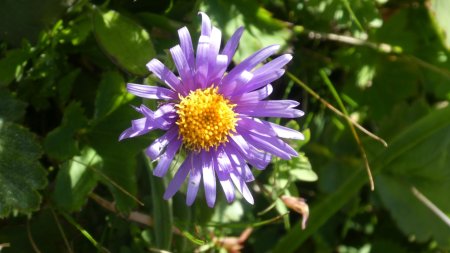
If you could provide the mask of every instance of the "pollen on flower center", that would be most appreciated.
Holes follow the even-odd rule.
[[[236,106],[216,91],[219,89],[211,87],[203,90],[199,89],[192,91],[188,96],[182,97],[180,102],[177,106],[177,113],[179,117],[176,123],[179,127],[179,133],[186,148],[196,151],[204,150],[208,150],[212,147],[216,147],[228,141],[228,137],[234,131],[237,120],[236,114],[232,109]]]

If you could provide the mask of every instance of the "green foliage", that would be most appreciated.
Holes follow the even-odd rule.
[[[81,151],[81,155],[73,157],[71,160],[61,165],[55,183],[55,189],[53,193],[53,198],[56,206],[65,211],[79,211],[85,203],[89,193],[93,191],[98,181],[98,177],[92,169],[101,165],[101,159],[92,148],[86,148]]]
[[[84,115],[83,110],[79,103],[72,103],[66,108],[61,125],[57,128],[51,131],[47,136],[44,141],[44,147],[46,152],[50,157],[61,160],[65,160],[75,155],[79,152],[78,147],[78,143],[74,137],[79,130],[87,125],[87,120]]]
[[[94,32],[99,44],[112,61],[129,72],[133,74],[142,76],[148,74],[145,65],[155,54],[149,33],[134,21],[124,16],[117,12],[111,10],[107,12],[94,11],[93,16]]]
[[[41,148],[34,135],[19,125],[0,120],[0,218],[6,217],[13,213],[23,213],[28,214],[39,209],[41,198],[38,190],[44,188],[47,183],[45,172],[38,160],[42,154]]]
[[[450,181],[450,84],[450,3],[446,0],[415,1],[397,0],[289,0],[137,1],[115,0],[106,1],[80,0],[11,1],[0,1],[0,219],[0,248],[7,252],[140,252],[156,251],[183,252],[224,252],[228,242],[234,242],[246,228],[252,228],[251,235],[233,246],[243,246],[245,252],[447,252],[450,248],[449,203]],[[235,65],[255,51],[272,44],[281,44],[280,54],[291,53],[295,58],[285,69],[291,73],[272,83],[274,90],[271,99],[297,99],[306,113],[303,118],[276,123],[301,131],[305,140],[285,140],[299,153],[299,157],[286,161],[275,157],[264,171],[253,169],[256,181],[247,183],[255,199],[255,205],[248,205],[237,192],[234,203],[228,204],[218,182],[216,206],[212,209],[206,205],[202,186],[192,207],[185,205],[186,184],[169,202],[162,198],[170,176],[162,179],[153,176],[154,161],[148,160],[142,151],[162,132],[154,131],[147,135],[119,142],[117,137],[140,115],[131,108],[144,102],[125,91],[127,82],[161,85],[147,70],[146,63],[156,57],[175,71],[168,49],[178,44],[177,30],[186,25],[189,29],[196,48],[200,27],[199,11],[205,11],[223,34],[224,44],[238,27],[244,26],[245,30],[234,60]],[[310,208],[306,229],[302,230],[299,209],[291,209],[279,198],[286,195],[305,199]],[[364,155],[375,178],[375,192],[369,191]],[[339,108],[353,123],[360,141],[356,141],[347,120],[331,107]],[[184,157],[182,152],[169,170],[171,175],[175,173]],[[384,139],[388,147],[362,131],[361,127]],[[158,103],[144,101],[154,110]]]

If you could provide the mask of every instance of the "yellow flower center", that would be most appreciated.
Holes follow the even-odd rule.
[[[228,137],[235,128],[237,120],[236,114],[233,110],[236,104],[231,104],[230,101],[217,92],[218,89],[211,87],[203,90],[199,89],[190,92],[188,96],[184,97],[180,97],[181,101],[177,106],[177,113],[179,117],[176,123],[179,127],[179,132],[183,142],[184,146],[188,149],[196,151],[204,150],[208,150],[212,147],[218,147],[219,145],[228,141]]]

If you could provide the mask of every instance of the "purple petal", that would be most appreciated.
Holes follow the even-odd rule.
[[[167,146],[167,148],[165,152],[160,156],[158,160],[159,160],[157,165],[152,174],[159,177],[163,177],[166,173],[169,167],[173,160],[175,155],[180,147],[183,141],[176,139],[175,140],[170,142]]]
[[[195,200],[199,187],[201,179],[201,157],[197,155],[193,154],[190,156],[192,160],[188,161],[193,165],[191,165],[191,169],[188,187],[187,191],[186,204],[189,206],[191,206]]]
[[[228,65],[231,61],[235,53],[241,37],[245,28],[241,27],[240,28],[239,27],[228,41],[222,51],[222,54],[227,56],[228,57],[227,64],[225,65],[229,66]]]
[[[278,137],[288,139],[294,139],[303,140],[305,139],[304,135],[300,132],[293,129],[288,128],[271,122],[267,122],[272,128],[276,133]]]
[[[229,96],[234,93],[237,88],[246,85],[253,78],[253,74],[251,72],[244,70],[246,71],[241,72],[240,75],[233,79],[232,82],[226,83],[228,84],[221,83],[219,87],[219,91],[222,95],[227,96]]]
[[[161,87],[144,85],[131,83],[127,83],[127,91],[137,96],[150,99],[161,99],[165,100],[176,99],[177,97],[176,93],[174,91]]]
[[[206,36],[201,35],[199,39],[199,42],[197,47],[196,66],[196,85],[195,83],[196,88],[206,88],[207,82],[208,70],[209,46],[210,38]]]
[[[190,162],[192,158],[192,154],[190,154],[179,168],[171,182],[169,184],[164,194],[164,199],[168,199],[172,197],[180,188],[187,176],[192,167],[191,162]]]
[[[243,179],[237,175],[235,174],[237,173],[233,172],[229,174],[231,178],[236,187],[241,194],[250,204],[254,204],[254,200],[251,193]]]
[[[202,20],[201,35],[210,36],[211,32],[211,28],[212,28],[211,22],[209,16],[203,12],[199,12],[198,14],[202,16]]]
[[[214,159],[214,166],[218,175],[219,182],[221,185],[225,195],[228,203],[231,203],[234,199],[235,198],[234,189],[229,173],[220,173],[218,172],[220,167],[219,162],[218,160]]]
[[[273,154],[283,159],[287,160],[291,159],[291,156],[298,156],[298,153],[291,147],[282,141],[277,137],[269,137],[261,135],[258,135],[247,130],[245,128],[237,127],[236,129],[238,133],[242,135],[244,139],[257,148]]]
[[[208,85],[212,84],[215,67],[218,54],[220,49],[221,39],[221,31],[215,27],[213,27],[210,38],[209,55],[209,61],[208,59],[209,64],[208,69],[209,69],[208,74],[208,81],[207,85]]]
[[[201,158],[202,164],[201,164],[203,175],[203,180],[207,204],[209,207],[213,207],[215,203],[216,197],[216,181],[213,164],[213,158],[210,153],[206,151],[202,151],[201,154]]]
[[[267,153],[257,149],[250,145],[246,142],[245,141],[241,135],[234,134],[236,135],[234,136],[240,136],[240,139],[244,140],[244,142],[237,142],[233,140],[230,141],[230,145],[228,145],[224,148],[227,150],[227,153],[235,152],[240,152],[241,155],[244,156],[245,160],[250,164],[256,168],[261,170],[265,169],[270,162],[271,160],[271,155]]]
[[[189,31],[186,27],[184,27],[180,29],[179,28],[178,32],[180,40],[180,44],[183,52],[190,67],[191,66],[195,66],[195,59],[193,46],[191,37]]]
[[[244,180],[246,182],[254,181],[254,177],[251,171],[243,157],[241,156],[239,152],[227,152],[228,156],[234,168],[238,173]]]
[[[123,141],[122,140],[127,138],[131,138],[148,133],[150,131],[146,126],[146,124],[147,118],[139,118],[141,119],[132,120],[131,123],[132,126],[121,133],[119,137],[119,141]]]
[[[161,106],[154,112],[149,109],[144,105],[141,105],[140,110],[140,112],[146,116],[147,118],[147,123],[152,130],[154,129],[158,129],[167,130],[175,123],[177,117],[176,115],[176,111],[173,104],[165,104]]]
[[[248,150],[250,149],[249,146],[248,142],[244,139],[242,135],[238,134],[232,134],[234,135],[230,136],[230,140],[229,140],[232,145],[234,143],[236,148],[242,153],[245,154],[247,154]],[[227,145],[226,148],[228,147]]]
[[[233,169],[231,162],[230,162],[226,152],[225,149],[225,147],[223,145],[218,147],[217,151],[215,151],[215,155],[218,165],[217,169],[216,167],[216,171],[217,173],[219,178],[222,177],[226,177]]]
[[[299,103],[295,101],[287,100],[270,100],[266,101],[258,101],[248,102],[240,104],[235,108],[235,112],[249,116],[258,117],[272,117],[291,118],[295,118],[303,116],[305,114],[300,110],[291,108],[297,106]]]
[[[243,95],[235,96],[231,97],[230,100],[238,104],[243,103],[262,100],[268,97],[273,91],[273,86],[269,84],[264,87],[258,90],[247,93],[241,94]]]
[[[166,84],[172,89],[178,93],[182,93],[180,94],[185,95],[187,94],[186,89],[182,86],[181,81],[177,78],[173,72],[172,72],[158,60],[157,59],[153,59],[146,65],[148,69],[152,72],[162,81]]]
[[[227,75],[223,78],[222,83],[225,87],[226,86],[230,83],[238,76],[244,71],[250,71],[257,65],[273,54],[279,49],[279,45],[273,45],[262,49],[256,52],[252,55],[247,58],[230,71],[228,75]]]
[[[188,88],[192,90],[194,86],[194,81],[191,67],[188,62],[180,46],[178,45],[177,45],[170,49],[171,54],[180,76],[183,84],[187,86]]]
[[[256,76],[269,71],[270,72],[274,70],[280,69],[286,65],[292,58],[292,55],[288,54],[284,54],[286,55],[282,55],[267,63],[254,71],[255,76]]]
[[[240,94],[252,91],[268,84],[279,78],[283,75],[285,71],[281,69],[282,70],[279,70],[268,72],[263,73],[253,77],[251,81],[244,85],[239,87],[240,88],[236,90],[234,94]]]
[[[172,115],[175,111],[174,110],[173,104],[165,104],[159,108],[156,112],[154,112],[147,108],[145,105],[135,108],[138,112],[144,115],[146,117],[131,121],[131,127],[122,132],[119,137],[119,141],[126,138],[130,138],[142,135],[147,133],[155,129],[159,129],[166,130],[170,128],[174,123],[177,117],[172,117]]]
[[[146,154],[153,160],[155,160],[161,153],[168,144],[168,143],[172,141],[177,137],[178,133],[178,128],[177,126],[173,126],[172,128],[167,131],[164,135],[156,139],[146,150]]]
[[[292,139],[296,139],[303,140],[304,138],[302,133],[295,130],[266,121],[255,118],[242,117],[239,122],[239,126],[245,128],[250,131],[261,135],[276,136],[281,138]]]
[[[212,69],[210,69],[209,77],[208,78],[210,83],[214,84],[219,83],[220,80],[225,72],[228,65],[228,57],[225,55],[217,55],[215,63]]]

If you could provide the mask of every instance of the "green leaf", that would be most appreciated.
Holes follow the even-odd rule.
[[[286,253],[293,252],[308,238],[313,234],[334,214],[339,210],[358,193],[362,186],[367,183],[368,178],[365,171],[361,168],[348,177],[334,193],[318,203],[311,206],[310,213],[313,214],[309,220],[306,230],[301,230],[299,225],[295,225],[291,229],[279,242],[272,252],[281,252]],[[394,161],[400,157],[420,147],[421,144],[431,136],[439,137],[443,133],[442,129],[446,129],[450,127],[450,108],[443,109],[434,111],[416,122],[400,134],[391,142],[389,147],[382,152],[371,161],[372,172],[376,174],[389,166]],[[383,186],[376,185],[376,189]]]
[[[291,176],[292,176],[294,180],[306,181],[311,182],[316,181],[318,178],[317,174],[313,171],[310,163],[308,159],[305,155],[304,153],[300,153],[298,157],[294,157],[290,160],[288,160],[286,166],[289,168],[286,168]]]
[[[245,30],[241,39],[246,43],[241,43],[234,57],[234,61],[238,63],[258,50],[273,44],[278,44],[282,47],[286,46],[292,34],[291,28],[290,30],[287,24],[277,19],[273,18],[271,13],[262,7],[255,1],[251,1],[247,0],[243,1],[234,0],[230,1],[213,0],[211,1],[205,1],[201,9],[210,15],[213,23],[218,23],[224,33],[228,38],[240,27],[245,23]]]
[[[11,83],[15,79],[21,76],[23,71],[23,68],[26,62],[30,57],[29,53],[22,49],[13,49],[15,50],[8,51],[3,59],[0,59],[0,86],[5,86]]]
[[[441,220],[412,193],[412,187],[416,188],[436,205],[441,210],[445,213],[450,213],[450,203],[447,196],[442,192],[450,192],[450,175],[448,171],[450,164],[450,127],[446,127],[423,141],[414,149],[406,153],[394,161],[387,167],[386,173],[379,176],[376,181],[379,187],[379,193],[383,202],[390,212],[402,231],[407,235],[414,235],[419,242],[424,242],[434,238],[441,246],[450,247],[450,227]]]
[[[152,214],[154,218],[154,231],[155,243],[157,248],[166,249],[170,249],[172,238],[173,217],[172,208],[172,200],[166,200],[162,198],[164,194],[166,186],[163,179],[155,177],[152,173],[153,169],[149,169],[152,167],[151,162],[147,157],[143,157],[148,165],[147,170],[149,177],[151,188],[152,205],[153,209]]]
[[[125,140],[119,143],[118,138],[121,132],[130,127],[132,118],[136,118],[137,114],[133,109],[125,105],[114,111],[106,117],[96,122],[92,129],[87,133],[88,141],[101,157],[103,161],[103,165],[99,171],[105,176],[100,177],[102,182],[108,186],[115,200],[118,211],[127,212],[136,205],[136,199],[132,196],[135,196],[137,191],[136,176],[136,158],[137,154],[150,144],[149,138],[144,136],[130,140]]]
[[[78,153],[78,141],[74,137],[78,130],[79,130],[87,125],[87,120],[81,107],[80,103],[71,103],[66,109],[61,125],[50,132],[47,136],[44,141],[44,148],[47,154],[52,157],[59,160],[64,160],[70,158]]]
[[[85,203],[90,192],[91,193],[97,184],[98,179],[91,167],[101,167],[101,159],[93,149],[89,148],[86,148],[81,151],[81,155],[73,157],[70,161],[64,163],[61,167],[56,178],[55,186],[55,190],[53,193],[53,198],[57,207],[70,212],[79,211]]]
[[[16,121],[20,119],[24,116],[25,113],[26,103],[22,101],[17,99],[11,94],[7,91],[0,88],[0,120],[9,121]]]
[[[432,0],[431,3],[431,10],[433,15],[434,13],[437,22],[442,30],[442,33],[444,37],[445,42],[448,48],[450,49],[450,16],[448,13],[450,9],[450,2],[446,0]]]
[[[58,97],[60,105],[65,106],[70,97],[73,87],[77,79],[81,72],[80,68],[76,68],[65,75],[60,79],[58,83],[58,87],[57,91],[59,96]]]
[[[41,197],[37,190],[41,189],[47,184],[45,171],[38,160],[42,153],[41,148],[33,134],[26,129],[18,125],[0,120],[0,218],[8,216],[13,212],[18,212],[27,214],[39,209]]]
[[[121,74],[115,71],[103,73],[102,79],[99,86],[95,103],[95,119],[101,118],[107,115],[122,105],[130,101],[133,97],[131,94],[127,93],[126,88],[125,82]]]
[[[102,12],[98,10],[93,13],[94,34],[100,46],[113,62],[127,71],[133,74],[143,76],[147,75],[148,71],[145,66],[155,55],[155,51],[148,32],[137,23],[115,11]]]

